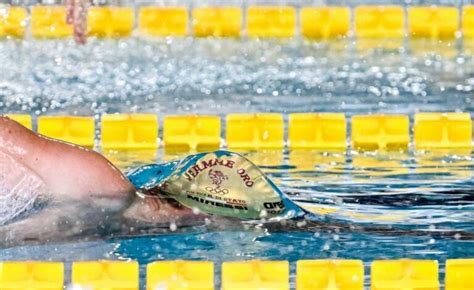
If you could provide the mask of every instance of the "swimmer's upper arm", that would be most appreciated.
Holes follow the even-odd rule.
[[[24,140],[26,136],[27,138],[28,139],[34,137],[35,135],[31,130],[25,127],[19,123],[5,116],[0,116],[0,147],[2,143],[11,143],[13,139],[17,138],[21,134],[27,134],[23,136],[21,136]]]

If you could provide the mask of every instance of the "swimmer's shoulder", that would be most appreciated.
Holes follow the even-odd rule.
[[[34,139],[36,135],[30,130],[19,123],[5,116],[0,116],[0,146],[4,146],[9,145],[13,143],[16,144],[26,142]]]

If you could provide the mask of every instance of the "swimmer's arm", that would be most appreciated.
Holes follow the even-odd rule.
[[[0,227],[0,248],[4,248],[23,245],[36,244],[45,244],[55,242],[94,240],[100,239],[114,232],[119,231],[124,224],[121,212],[121,209],[105,207],[101,205],[97,205],[90,202],[73,202],[69,204],[48,204],[45,208],[22,219]]]
[[[95,195],[124,198],[134,193],[135,189],[125,176],[111,163],[97,152],[78,146],[45,137],[35,133],[9,118],[0,116],[0,150],[11,156],[35,172],[47,185],[50,195],[81,198]]]
[[[77,225],[71,226],[69,220],[64,218],[63,213],[61,213],[59,209],[45,209],[38,213],[23,219],[10,223],[6,225],[0,226],[0,248],[4,248],[34,244],[45,244],[49,242],[57,242],[67,236],[69,236],[75,232],[79,231]],[[67,232],[60,231],[61,228],[65,228]],[[78,212],[73,211],[69,214],[74,214]],[[64,227],[64,225],[68,225],[70,227]]]
[[[115,200],[107,198],[59,202],[51,201],[42,209],[12,223],[0,227],[0,248],[4,248],[23,245],[56,243],[61,242],[74,242],[109,239],[117,237],[138,236],[169,232],[171,222],[169,218],[148,219],[144,220],[138,215],[130,214],[130,208],[140,209],[135,206],[140,202],[137,196],[131,196],[127,199]],[[196,224],[203,225],[205,222],[196,216],[193,220],[181,219],[177,216],[174,222],[177,226],[177,231],[182,231]],[[225,225],[219,222],[215,224]]]

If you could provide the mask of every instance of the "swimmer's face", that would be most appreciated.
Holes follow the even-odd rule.
[[[192,209],[185,207],[175,200],[174,199],[162,196],[153,196],[137,194],[135,200],[125,212],[125,217],[152,223],[178,223],[180,224],[190,222],[188,221],[202,220],[204,216],[200,214],[196,214]]]

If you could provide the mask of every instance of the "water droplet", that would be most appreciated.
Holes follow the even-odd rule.
[[[172,222],[174,223],[170,223],[170,230],[173,232],[177,230],[177,226],[176,223]]]
[[[305,226],[306,226],[307,222],[304,220],[297,222],[297,227],[301,228]]]

